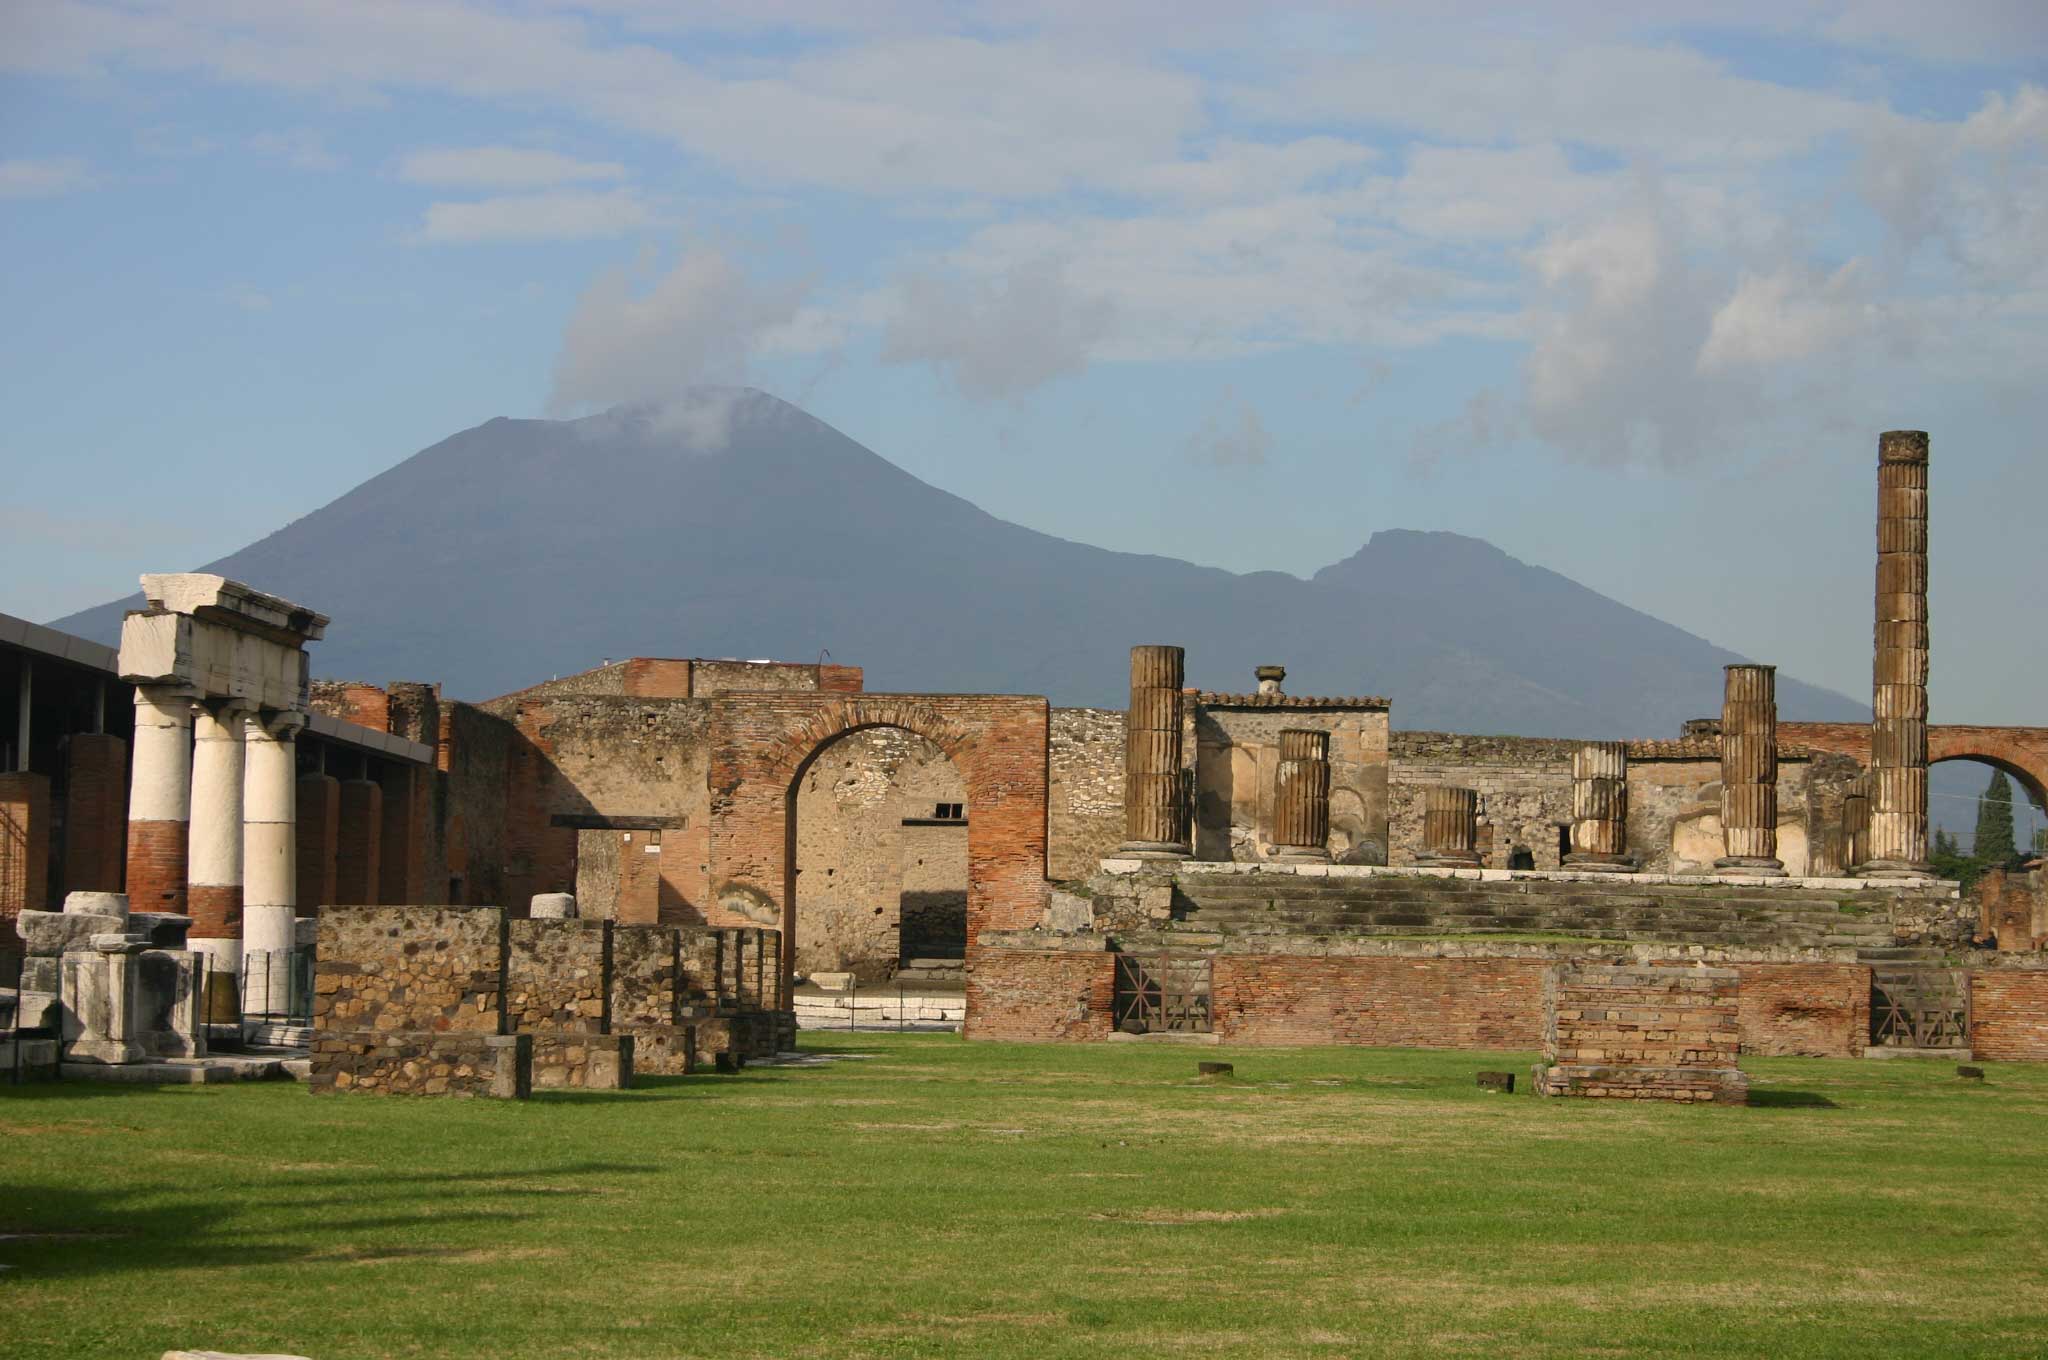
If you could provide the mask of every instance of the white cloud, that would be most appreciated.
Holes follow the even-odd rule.
[[[83,160],[75,158],[19,159],[0,160],[0,199],[19,199],[55,197],[93,187],[96,181]]]
[[[1064,261],[1055,255],[1022,260],[997,277],[947,278],[913,274],[896,287],[896,309],[884,332],[884,360],[928,362],[948,373],[966,395],[982,399],[1014,397],[1085,367],[1095,346],[1112,331],[1116,309],[1103,296],[1074,287]]]
[[[580,297],[567,325],[555,367],[551,408],[558,412],[621,405],[653,407],[701,447],[722,443],[722,407],[689,397],[689,389],[700,384],[743,382],[752,357],[768,335],[792,323],[808,290],[804,285],[761,285],[717,249],[697,249],[684,252],[670,269],[643,289],[624,268],[602,273]]]
[[[1875,309],[1865,300],[1865,269],[1853,260],[1828,276],[1814,269],[1790,266],[1765,274],[1743,275],[1732,297],[1713,314],[1697,366],[1705,372],[1737,366],[1787,363],[1830,351],[1857,335],[1876,320]]]
[[[422,149],[409,154],[400,162],[399,177],[407,182],[469,188],[544,189],[568,184],[624,180],[627,170],[620,163],[584,161],[546,149],[496,145],[475,147]]]
[[[526,240],[616,237],[649,225],[654,218],[647,204],[635,193],[625,190],[599,193],[559,192],[502,196],[473,201],[432,203],[426,211],[419,235],[426,241]]]
[[[308,129],[291,129],[252,135],[247,140],[248,147],[260,155],[282,161],[293,168],[318,171],[338,169],[342,163],[339,157],[328,149],[321,134]]]

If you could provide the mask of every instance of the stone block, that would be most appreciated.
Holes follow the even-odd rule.
[[[68,914],[108,916],[124,921],[130,916],[130,902],[127,894],[114,892],[75,891],[66,895],[63,911]]]
[[[188,933],[193,920],[190,916],[173,913],[147,912],[131,912],[127,918],[130,931],[141,934],[153,948],[182,950],[188,945]]]
[[[529,918],[537,920],[560,920],[577,919],[578,911],[576,899],[572,893],[545,893],[531,896]]]
[[[89,949],[92,936],[124,931],[127,923],[127,912],[118,917],[100,914],[23,910],[17,919],[17,928],[26,943],[27,953],[32,957],[55,958],[71,951]]]

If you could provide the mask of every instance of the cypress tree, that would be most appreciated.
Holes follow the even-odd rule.
[[[1979,799],[1972,857],[1987,867],[2004,866],[2016,857],[2011,785],[2003,770],[1994,770],[1985,792]]]

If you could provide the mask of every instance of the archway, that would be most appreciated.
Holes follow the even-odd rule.
[[[792,972],[801,977],[824,973],[850,974],[860,986],[880,985],[908,968],[921,976],[948,974],[956,984],[965,959],[969,808],[964,778],[938,745],[897,727],[869,727],[843,734],[819,747],[798,769],[789,799],[791,885],[782,926],[792,941]]]

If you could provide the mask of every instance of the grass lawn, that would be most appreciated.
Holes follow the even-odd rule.
[[[1,1349],[7,1357],[154,1357],[170,1346],[357,1357],[749,1357],[1221,1355],[2024,1355],[2048,1351],[2048,1067],[1993,1065],[1982,1087],[1959,1082],[1950,1063],[1754,1060],[1752,1109],[1686,1108],[1484,1095],[1472,1081],[1482,1067],[1526,1071],[1534,1055],[966,1044],[951,1036],[804,1035],[808,1050],[866,1056],[821,1066],[649,1081],[636,1092],[545,1094],[525,1104],[310,1094],[294,1084],[156,1090],[72,1083],[0,1090]],[[1236,1081],[1194,1081],[1196,1060],[1234,1060]]]

